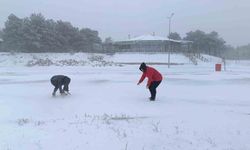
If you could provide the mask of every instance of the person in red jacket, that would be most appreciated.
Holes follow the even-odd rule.
[[[146,76],[148,78],[147,87],[149,90],[151,94],[151,97],[149,99],[152,101],[154,101],[156,97],[156,88],[158,87],[162,80],[163,79],[161,74],[155,69],[152,67],[147,66],[145,63],[142,63],[139,68],[143,73],[138,83],[136,84],[138,85],[143,82]]]

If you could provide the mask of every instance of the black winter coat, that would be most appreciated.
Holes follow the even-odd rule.
[[[51,80],[51,84],[55,86],[54,90],[54,94],[59,88],[60,92],[60,93],[64,93],[64,91],[69,91],[69,84],[71,79],[69,77],[62,75],[56,75],[52,77]],[[63,88],[61,87],[64,86]]]

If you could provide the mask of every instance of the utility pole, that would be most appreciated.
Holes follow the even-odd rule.
[[[169,17],[167,17],[169,20],[169,33],[168,38],[169,42],[168,40],[169,47],[168,52],[168,68],[170,68],[170,54],[171,50],[171,46],[170,42],[171,44],[170,40],[171,28],[171,20],[174,14],[173,12]]]

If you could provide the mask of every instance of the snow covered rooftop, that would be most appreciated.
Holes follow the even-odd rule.
[[[128,40],[131,41],[135,41],[150,40],[167,40],[167,38],[158,36],[148,35],[143,35],[141,36],[136,37]]]
[[[119,42],[123,42],[138,41],[170,41],[180,43],[188,43],[193,41],[189,41],[177,40],[169,39],[166,37],[157,36],[151,35],[141,35],[143,36],[138,36],[134,38],[129,39],[120,41],[116,41]]]

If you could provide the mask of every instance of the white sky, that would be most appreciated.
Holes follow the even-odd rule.
[[[127,1],[121,0],[0,0],[0,28],[4,28],[4,23],[7,19],[8,15],[12,13],[21,18],[27,17],[32,13],[42,13],[47,19],[51,19],[67,21],[80,28],[87,27],[98,31],[102,39],[106,37],[110,36],[115,40],[127,39],[128,35],[135,36],[146,34],[155,33],[160,36],[167,36],[168,32],[168,20],[167,18],[172,12],[176,14],[173,16],[171,30],[178,33],[183,37],[185,36],[187,32],[199,29],[206,32],[217,31],[222,38],[229,44],[235,46],[245,45],[250,43],[250,0],[125,0]]]

